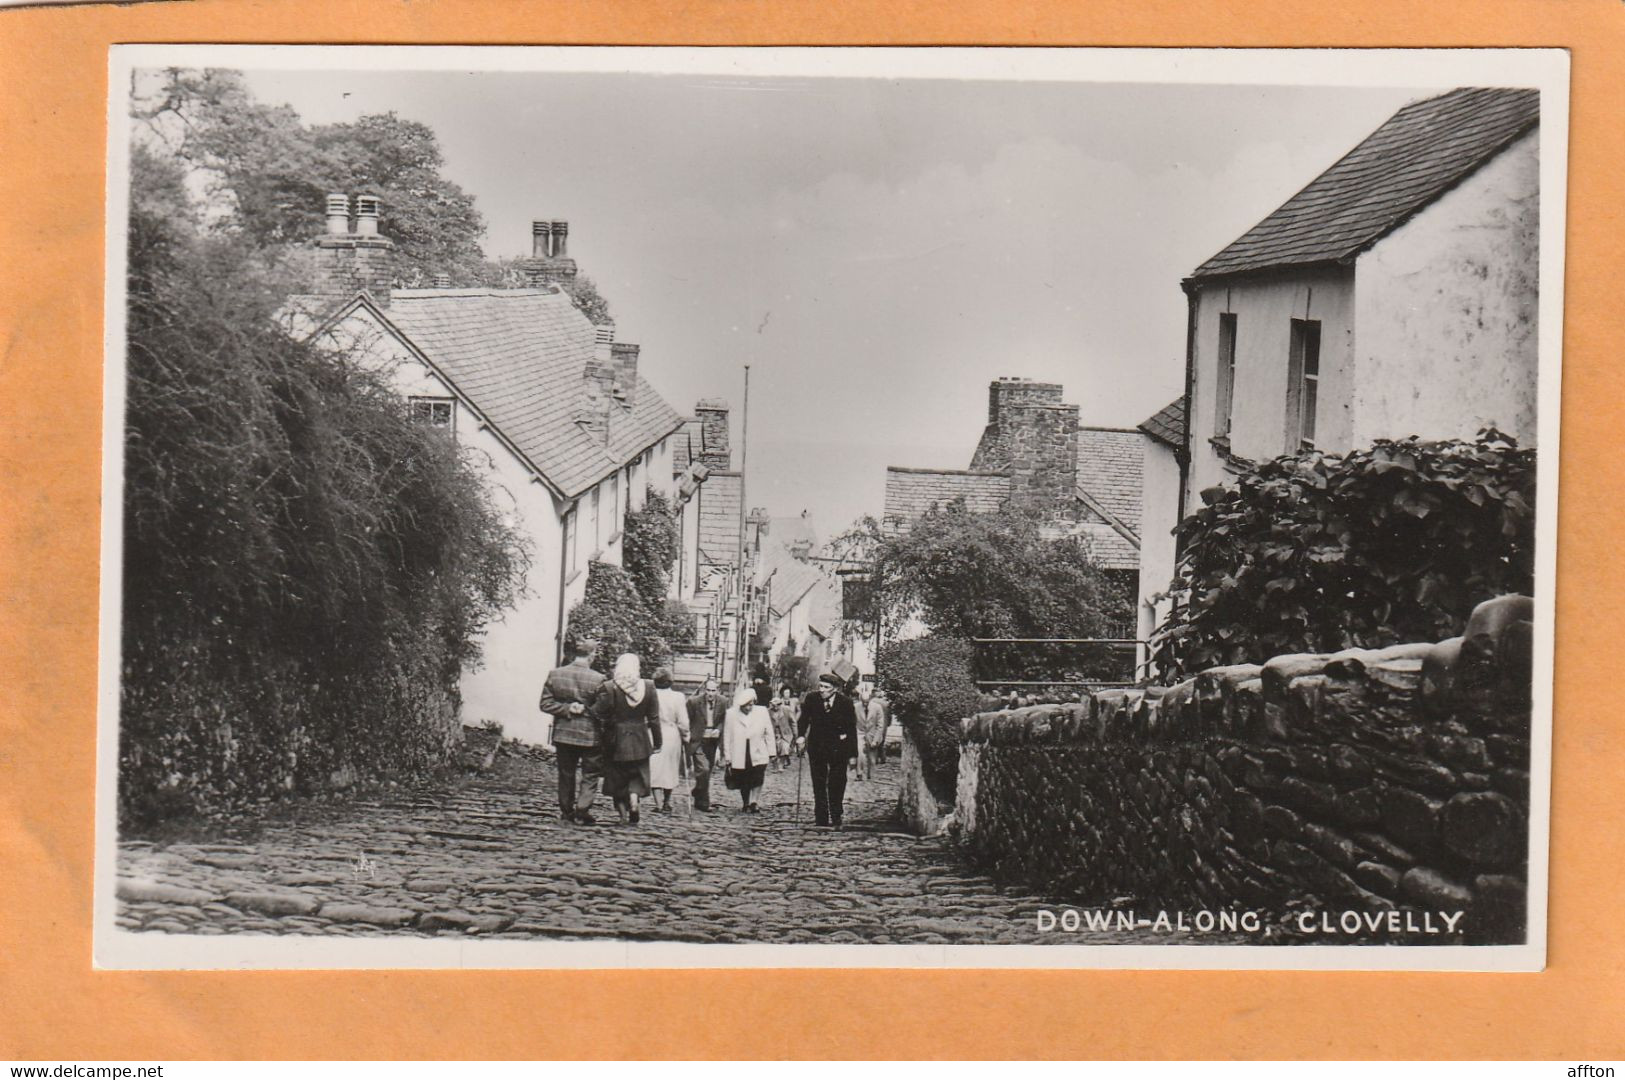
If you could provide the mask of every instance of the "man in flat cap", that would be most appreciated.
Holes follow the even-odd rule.
[[[816,825],[841,828],[848,765],[858,754],[857,718],[852,702],[845,694],[843,680],[832,672],[826,672],[820,676],[818,689],[805,697],[799,718],[797,748],[805,747],[813,786]]]
[[[590,809],[597,796],[602,770],[599,755],[599,733],[597,723],[589,709],[606,677],[590,666],[598,647],[598,634],[588,630],[565,643],[568,663],[551,671],[544,684],[539,701],[539,708],[553,717],[552,741],[555,747],[558,777],[558,798],[562,820],[583,825],[595,824]]]

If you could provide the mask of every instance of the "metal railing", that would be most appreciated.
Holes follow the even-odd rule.
[[[1016,690],[1043,687],[1060,687],[1086,689],[1135,685],[1138,678],[1137,664],[1139,648],[1146,643],[1132,636],[1097,638],[972,638],[974,682],[983,691],[1001,688]],[[1009,677],[1000,677],[995,669],[1000,666],[1016,667]],[[999,665],[993,655],[1005,648],[1006,664]]]

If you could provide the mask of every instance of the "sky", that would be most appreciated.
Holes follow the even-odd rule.
[[[487,223],[487,256],[528,254],[532,218],[568,220],[570,254],[610,302],[619,340],[640,342],[642,373],[682,413],[704,396],[731,401],[735,447],[741,444],[744,365],[750,364],[747,501],[782,517],[808,511],[822,538],[882,508],[886,466],[966,468],[985,421],[988,382],[1012,375],[1062,383],[1085,424],[1133,427],[1181,394],[1186,310],[1179,280],[1316,176],[1404,104],[1430,92],[1403,88],[1327,88],[561,73],[325,72],[247,72],[260,100],[291,105],[311,124],[391,110],[432,127],[445,150],[444,173],[472,194]]]

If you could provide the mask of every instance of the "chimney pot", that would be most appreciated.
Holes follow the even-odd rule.
[[[343,193],[331,193],[326,196],[326,231],[328,235],[347,235],[349,231],[349,197]]]
[[[549,221],[533,220],[532,225],[532,233],[533,239],[532,258],[546,258],[550,256],[551,250],[550,236],[551,226]]]
[[[355,232],[359,235],[378,235],[378,230],[380,207],[380,198],[372,195],[361,195],[356,198],[357,219]]]
[[[550,223],[553,237],[553,244],[551,256],[555,258],[563,258],[567,256],[567,243],[568,225],[567,221],[555,220]]]

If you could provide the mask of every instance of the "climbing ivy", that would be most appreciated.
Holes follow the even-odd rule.
[[[1218,664],[1262,661],[1277,654],[1439,639],[1458,633],[1465,615],[1477,602],[1506,592],[1532,593],[1535,540],[1535,451],[1490,428],[1471,440],[1378,440],[1371,448],[1338,455],[1309,451],[1263,463],[1240,476],[1234,486],[1202,491],[1203,505],[1177,528],[1182,553],[1171,589],[1172,610],[1152,638],[1159,669],[1173,677]]]

